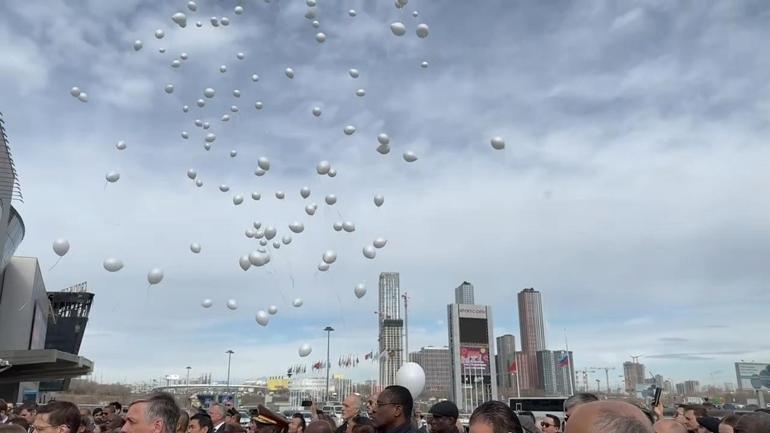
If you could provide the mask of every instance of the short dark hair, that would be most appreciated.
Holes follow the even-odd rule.
[[[24,418],[20,417],[17,417],[12,419],[7,422],[9,424],[13,424],[18,425],[25,429],[26,430],[28,430],[29,426],[29,422]]]
[[[22,427],[16,424],[0,424],[0,433],[26,433],[26,430]]]
[[[488,401],[478,406],[473,412],[469,421],[469,425],[479,422],[489,424],[493,429],[494,433],[524,433],[521,424],[517,416],[511,408],[503,402],[497,401]]]
[[[329,421],[321,419],[310,422],[307,426],[307,433],[330,433],[334,432],[334,428],[332,426]]]
[[[409,390],[405,387],[398,385],[392,385],[385,388],[384,392],[388,392],[393,398],[393,403],[395,403],[402,406],[404,410],[404,416],[407,420],[411,419],[412,415],[413,407],[413,398]]]
[[[376,431],[374,427],[369,423],[370,424],[357,424],[353,427],[352,432],[355,433],[375,433]]]
[[[173,397],[169,393],[161,392],[152,395],[149,399],[136,401],[131,404],[146,403],[145,414],[150,420],[155,419],[159,419],[163,421],[164,427],[164,433],[175,433],[180,414],[180,410]]]
[[[720,424],[725,424],[734,427],[737,423],[740,417],[740,414],[733,413],[726,416],[720,421]]]
[[[734,433],[754,433],[770,431],[770,414],[764,412],[758,411],[756,412],[749,413],[740,417],[734,428]]]
[[[114,407],[118,413],[119,412],[120,412],[122,408],[122,406],[120,402],[116,401],[112,402],[109,405]]]
[[[685,412],[689,411],[693,411],[695,416],[698,417],[704,417],[708,415],[708,413],[707,408],[701,405],[686,405],[684,408]]]
[[[71,433],[76,433],[80,425],[81,419],[80,412],[76,405],[70,402],[56,400],[58,401],[52,401],[38,409],[37,414],[40,415],[47,414],[49,424],[53,426],[65,425],[69,428]]]
[[[189,421],[196,420],[201,428],[205,427],[208,429],[206,433],[213,433],[214,427],[211,418],[208,414],[204,413],[197,413],[191,417]]]
[[[369,417],[360,415],[356,415],[358,416],[353,417],[352,421],[354,425],[372,425],[372,421]]]
[[[8,406],[5,400],[1,399],[0,400],[0,412],[7,412],[8,408]]]
[[[301,413],[294,413],[292,416],[292,418],[296,418],[300,420],[300,425],[302,429],[303,433],[304,432],[307,425],[306,421],[304,417]]]
[[[586,392],[579,392],[581,393],[576,393],[566,399],[563,404],[564,412],[578,405],[592,402],[600,400],[595,394]]]
[[[92,410],[92,416],[96,416],[102,414],[103,412],[102,408],[98,407]]]
[[[555,415],[551,414],[546,414],[545,417],[552,419],[556,428],[559,429],[561,426],[561,421],[559,417]]]
[[[622,414],[615,411],[605,410],[601,410],[596,420],[593,425],[594,431],[598,431],[606,433],[654,433],[652,423],[635,416],[626,414]]]

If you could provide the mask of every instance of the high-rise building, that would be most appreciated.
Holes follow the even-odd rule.
[[[382,272],[379,277],[379,348],[380,352],[379,361],[379,384],[384,387],[395,384],[396,373],[403,363],[403,321],[400,315],[400,283],[399,274],[394,272]]]
[[[684,383],[676,383],[675,386],[676,394],[682,396],[680,395],[685,395],[685,387]]]
[[[699,393],[700,391],[700,385],[699,381],[695,380],[686,380],[684,383],[684,394],[688,396],[693,396]]]
[[[555,389],[556,395],[565,396],[573,395],[576,386],[575,379],[573,353],[572,351],[556,350],[552,352],[555,369]]]
[[[643,364],[636,362],[630,362],[628,361],[623,363],[625,388],[626,392],[635,392],[637,388],[637,385],[644,384],[645,380],[645,367]]]
[[[530,366],[536,364],[531,362],[529,354],[518,350],[515,354],[515,358],[517,369],[517,373],[512,378],[512,389],[524,390],[537,388],[536,383],[530,382],[531,375],[530,374]],[[518,389],[517,386],[517,380],[518,382]]]
[[[555,367],[553,352],[549,350],[541,350],[536,352],[538,379],[538,388],[545,390],[545,395],[550,396],[557,395],[556,388],[556,365]]]
[[[491,307],[487,306],[460,304],[451,304],[447,306],[448,314],[449,341],[451,376],[451,399],[463,410],[470,412],[483,402],[497,399],[497,369],[492,351],[494,342]]]
[[[538,351],[546,350],[544,323],[542,305],[541,293],[531,288],[527,288],[518,293],[518,301],[521,347],[522,352],[527,353],[528,371],[529,376],[527,379],[530,389],[543,389],[543,384],[540,382],[541,374],[538,369],[537,354]]]
[[[471,305],[475,304],[474,299],[474,288],[472,284],[466,281],[465,281],[455,289],[455,304],[462,304]]]
[[[415,362],[423,368],[425,375],[425,383],[423,395],[426,395],[445,398],[449,395],[451,384],[450,354],[448,347],[427,347],[422,347],[420,351],[409,353],[410,362]]]
[[[514,389],[514,381],[512,380],[512,376],[509,370],[511,366],[515,361],[515,337],[509,333],[496,338],[497,348],[497,360],[496,360],[498,372],[498,388],[503,392],[502,390],[510,391]]]

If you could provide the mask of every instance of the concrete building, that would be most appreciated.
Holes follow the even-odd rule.
[[[379,360],[379,384],[383,387],[395,384],[396,373],[403,363],[403,330],[404,324],[401,318],[400,299],[400,280],[399,273],[391,272],[382,272],[379,277],[379,349],[380,353]]]
[[[686,380],[684,383],[684,394],[688,396],[694,396],[701,392],[700,382],[696,380]]]
[[[455,402],[461,410],[471,411],[481,403],[486,401],[498,399],[495,357],[492,352],[494,342],[491,307],[487,306],[459,304],[451,304],[447,306],[448,315],[449,341],[451,376],[451,400]]]
[[[630,362],[628,361],[623,363],[625,388],[626,392],[635,392],[638,385],[645,383],[645,367],[643,364],[636,362]]]
[[[514,385],[515,385],[512,375],[509,371],[510,367],[515,361],[515,337],[509,333],[496,338],[497,350],[497,365],[498,387],[500,392],[510,395],[511,391],[515,389]]]
[[[410,361],[419,364],[424,370],[426,379],[423,393],[426,395],[444,398],[448,397],[450,393],[451,383],[450,355],[448,347],[430,347],[422,347],[419,351],[410,353]]]
[[[532,375],[530,373],[530,366],[536,364],[536,360],[532,361],[530,355],[536,355],[534,354],[529,354],[518,350],[515,354],[515,359],[518,373],[512,377],[512,389],[527,390],[537,389],[537,382],[533,383],[529,381]],[[518,382],[518,389],[517,386],[517,380]]]
[[[526,354],[528,375],[526,381],[528,387],[523,389],[544,389],[544,384],[540,383],[541,374],[538,369],[537,354],[538,351],[546,350],[544,323],[541,293],[531,288],[527,288],[518,293],[518,304],[521,344],[521,350]],[[522,380],[522,384],[526,382]]]
[[[676,394],[681,396],[685,395],[685,387],[684,383],[677,383],[675,384]]]
[[[472,284],[466,281],[465,281],[455,289],[455,304],[462,304],[471,305],[475,304],[474,297],[474,288]]]

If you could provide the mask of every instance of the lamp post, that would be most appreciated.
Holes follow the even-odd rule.
[[[331,326],[327,326],[324,330],[327,334],[327,354],[326,377],[326,389],[325,398],[328,403],[329,400],[329,389],[330,363],[330,333],[335,330]]]
[[[191,367],[189,366],[186,367],[187,372],[186,381],[186,388],[185,390],[186,398],[189,398],[189,379]]]
[[[230,350],[229,350],[224,353],[228,354],[228,359],[227,378],[227,382],[226,391],[229,395],[230,389],[230,375],[231,357],[233,353],[234,355],[234,351]]]

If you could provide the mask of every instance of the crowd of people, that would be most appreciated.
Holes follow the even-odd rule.
[[[720,418],[709,416],[709,407],[698,405],[680,405],[673,417],[665,418],[662,404],[649,410],[621,400],[601,400],[591,393],[578,393],[565,400],[563,416],[548,414],[538,421],[531,412],[514,412],[505,402],[489,401],[481,404],[471,414],[467,428],[461,423],[458,407],[452,401],[442,401],[435,404],[424,414],[417,410],[410,392],[404,387],[393,385],[365,400],[358,394],[349,395],[343,402],[342,421],[339,426],[331,415],[312,407],[310,423],[300,412],[288,418],[261,405],[251,412],[248,427],[241,427],[241,411],[216,403],[204,410],[180,408],[173,396],[165,393],[155,394],[146,399],[137,400],[124,407],[116,401],[103,408],[80,409],[73,403],[65,401],[52,401],[42,407],[27,403],[12,408],[0,399],[0,433],[467,433],[588,433],[770,433],[770,411],[763,409],[748,413],[733,413]]]

